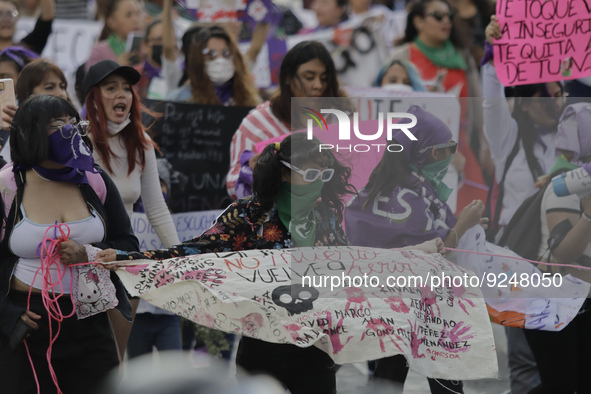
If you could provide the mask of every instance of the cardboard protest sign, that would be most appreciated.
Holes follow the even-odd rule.
[[[510,250],[488,242],[481,226],[476,226],[466,232],[460,240],[458,248],[475,252],[499,255],[495,256],[480,255],[458,252],[457,264],[470,270],[483,278],[482,291],[486,300],[491,320],[496,323],[507,326],[550,331],[560,331],[576,316],[587,296],[591,285],[570,275],[562,275],[544,274],[531,263],[513,259],[520,256]]]
[[[404,353],[412,368],[429,377],[453,379],[493,378],[497,376],[496,356],[491,327],[481,292],[476,288],[455,283],[431,283],[429,279],[438,276],[472,276],[470,272],[454,265],[440,256],[418,252],[348,247],[325,247],[285,250],[264,250],[197,255],[160,261],[134,261],[116,271],[130,294],[205,326],[270,342],[291,344],[302,347],[316,346],[327,353],[338,363],[360,362]]]
[[[231,139],[243,119],[251,108],[239,107],[210,106],[172,102],[165,102],[145,100],[146,106],[162,114],[152,127],[154,138],[166,159],[172,164],[173,168],[188,177],[188,183],[185,190],[174,192],[167,203],[173,212],[187,212],[220,209],[226,208],[232,201],[227,194],[225,178],[229,168]]]
[[[496,11],[503,37],[495,41],[494,52],[495,66],[500,82],[506,86],[540,83],[585,77],[591,75],[591,3],[587,0],[498,0]]]

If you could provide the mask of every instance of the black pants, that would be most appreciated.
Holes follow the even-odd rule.
[[[106,375],[119,364],[116,347],[106,312],[78,321],[75,314],[62,322],[60,334],[52,349],[51,360],[60,388],[64,394],[75,393],[91,393],[101,388],[102,382]],[[0,352],[0,391],[4,394],[33,394],[37,392],[36,384],[24,344],[22,343],[15,349],[4,348]],[[26,340],[33,362],[42,393],[56,393],[56,389],[49,372],[46,356],[49,342],[49,330],[48,317],[40,295],[32,293],[30,310],[42,316],[37,322],[40,328],[36,331],[32,331],[30,337]],[[26,308],[27,293],[11,290],[8,296],[15,304]],[[60,301],[61,310],[65,316],[72,311],[72,304],[68,296],[62,296]],[[54,335],[57,329],[57,323],[51,321]]]
[[[316,347],[300,348],[294,345],[270,343],[246,337],[242,337],[237,354],[237,364],[245,370],[251,373],[263,373],[272,376],[282,383],[293,394],[336,394],[336,370],[334,362],[328,355]]]
[[[390,381],[404,383],[406,379],[409,369],[407,365],[406,358],[402,355],[396,355],[398,356],[387,357],[382,359],[376,360],[376,365],[373,377],[375,379],[382,379]],[[460,381],[454,381],[428,378],[431,394],[449,394],[455,392],[463,393],[463,383]]]
[[[541,388],[536,389],[535,393],[559,393],[563,394],[578,393],[591,393],[591,334],[591,309],[578,315],[562,330],[557,332],[534,330],[524,330],[526,338],[534,354],[542,383]],[[587,299],[585,306],[590,303]]]

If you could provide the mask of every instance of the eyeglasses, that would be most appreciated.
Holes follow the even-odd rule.
[[[213,50],[208,49],[210,48],[205,48],[202,52],[205,56],[207,60],[212,60],[216,59],[220,56],[225,57],[223,58],[229,59],[232,57],[232,53],[229,49],[225,49],[220,52],[221,51]]]
[[[429,16],[433,17],[436,21],[441,22],[446,17],[448,18],[450,22],[452,21],[455,14],[455,12],[454,11],[446,12],[437,11],[433,11],[429,13],[424,16]]]
[[[303,176],[304,181],[311,183],[315,181],[319,178],[324,182],[329,182],[332,178],[334,174],[334,169],[330,168],[323,170],[318,169],[314,168],[310,168],[304,171],[289,163],[285,161],[281,160],[282,164]]]
[[[5,11],[0,11],[0,20],[5,19],[13,19],[13,20],[17,18],[19,14],[18,11],[14,10],[9,10]]]
[[[431,146],[424,148],[419,151],[419,154],[422,154],[433,149],[440,149],[451,148],[451,154],[455,154],[457,150],[457,142],[453,141],[450,141],[450,142]]]
[[[61,135],[64,139],[70,139],[74,134],[74,132],[78,133],[81,137],[85,137],[89,131],[90,125],[89,121],[81,121],[77,123],[67,123],[60,121],[55,121],[49,125],[49,130],[59,131]]]

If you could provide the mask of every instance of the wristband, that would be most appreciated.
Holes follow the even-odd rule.
[[[481,60],[480,65],[483,66],[491,60],[492,60],[494,55],[493,46],[486,39],[484,49],[485,47],[485,52],[482,59]]]
[[[585,219],[587,222],[591,223],[591,217],[589,217],[584,211],[581,216],[581,218]]]

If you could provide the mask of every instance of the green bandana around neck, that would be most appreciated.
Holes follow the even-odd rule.
[[[417,37],[414,41],[414,43],[428,59],[438,67],[444,67],[450,69],[459,69],[466,70],[467,66],[465,60],[449,39],[447,40],[442,48],[437,48],[429,46],[424,43]]]
[[[421,175],[431,183],[434,187],[438,197],[445,202],[449,197],[453,189],[449,187],[442,181],[446,174],[450,165],[453,155],[451,155],[446,159],[430,163],[425,165],[420,170],[413,164],[410,165],[413,170],[421,173]]]
[[[561,170],[566,170],[568,171],[573,170],[579,168],[579,166],[572,163],[566,159],[564,155],[560,155],[556,160],[552,167],[551,168],[549,174],[553,174],[558,171]]]
[[[125,52],[126,47],[126,43],[113,33],[112,34],[108,36],[107,41],[110,47],[113,51],[116,56],[118,57],[123,53]]]
[[[289,231],[297,247],[310,247],[315,245],[316,222],[314,210],[314,205],[320,196],[324,183],[319,179],[311,184],[303,185],[296,185],[286,182],[283,183],[277,200],[277,206],[279,217],[281,221]]]

